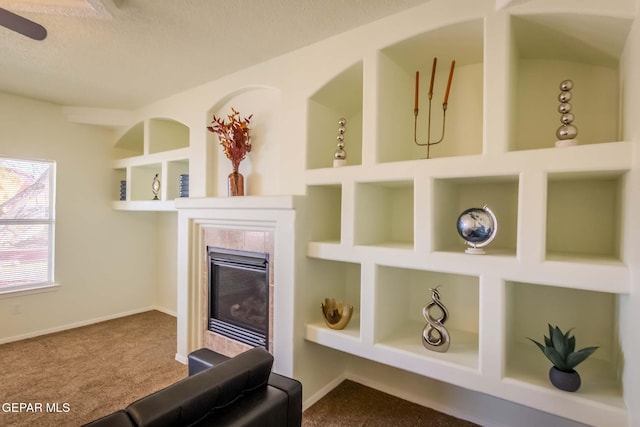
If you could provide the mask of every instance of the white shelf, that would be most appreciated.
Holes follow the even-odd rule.
[[[175,205],[173,201],[156,201],[150,200],[148,201],[133,201],[129,202],[125,201],[116,201],[112,202],[112,206],[114,210],[131,211],[175,211]]]
[[[422,359],[430,359],[450,365],[475,370],[479,369],[478,335],[470,332],[447,328],[451,338],[451,345],[449,349],[446,353],[435,352],[427,349],[422,345],[421,336],[421,332],[427,322],[414,321],[409,320],[402,324],[386,339],[381,340],[376,343],[376,347],[383,348],[390,352],[401,352]],[[418,368],[416,373],[422,373],[422,370]]]
[[[551,365],[541,352],[532,352],[530,345],[522,343],[512,347],[510,351],[514,359],[506,369],[503,381],[504,397],[526,405],[533,401],[537,401],[540,409],[565,417],[567,413],[572,413],[572,418],[580,422],[591,425],[603,425],[620,426],[627,425],[627,410],[623,397],[623,392],[619,381],[612,379],[612,365],[592,357],[577,367],[582,379],[582,384],[579,390],[574,393],[562,392],[551,385],[548,379],[548,372]]]
[[[189,162],[191,155],[191,150],[189,146],[189,128],[175,120],[151,118],[137,124],[128,130],[115,145],[116,152],[122,156],[113,162],[114,178],[114,186],[120,187],[120,181],[126,181],[126,200],[117,200],[113,205],[116,210],[168,211],[175,210],[173,200],[180,196],[180,174],[189,174]],[[151,186],[155,176],[160,180],[160,191],[158,195],[159,200],[153,200],[154,196]]]
[[[114,161],[112,166],[115,168],[123,168],[141,166],[169,161],[180,161],[178,160],[188,161],[190,154],[189,148],[179,148],[181,149],[170,150],[146,155],[142,155],[120,159]]]

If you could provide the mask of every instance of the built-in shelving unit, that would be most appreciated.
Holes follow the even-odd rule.
[[[445,24],[365,54],[365,60],[341,72],[308,100],[307,177],[308,201],[315,215],[306,252],[312,264],[322,263],[322,275],[336,280],[309,281],[308,287],[323,286],[327,297],[344,298],[358,307],[357,314],[344,331],[334,331],[323,325],[320,310],[308,313],[305,339],[350,354],[488,394],[590,425],[623,426],[628,422],[621,377],[625,365],[618,330],[621,303],[629,297],[631,278],[624,252],[625,229],[629,224],[627,175],[632,168],[633,143],[624,140],[621,128],[620,93],[625,79],[620,67],[632,20],[617,12],[608,17],[586,5],[576,13],[539,10],[540,6],[525,5],[508,12],[490,9],[477,18],[456,22],[454,8],[436,8]],[[557,390],[548,382],[549,363],[527,337],[541,340],[549,323],[573,329],[579,346],[600,346],[599,350],[579,367],[584,386],[572,395]],[[442,124],[442,98],[451,60],[456,60],[444,142],[431,147],[429,160],[425,148],[414,145],[414,94],[416,69],[420,71],[418,139],[425,140],[428,85],[434,56],[438,57],[431,122]],[[498,235],[482,255],[468,255],[455,227],[457,217],[464,209],[488,205],[498,218]],[[450,315],[447,325],[453,341],[447,353],[432,352],[421,345],[422,309],[430,300],[430,289],[437,286]],[[318,135],[329,133],[338,117],[362,115],[360,137],[352,142],[357,154],[348,167],[332,168],[333,144]],[[574,80],[573,99],[579,146],[555,148],[559,83],[566,79]],[[373,106],[363,109],[362,97]],[[487,21],[500,24],[485,28]],[[432,131],[439,137],[438,124]]]
[[[189,141],[189,128],[181,123],[174,120],[159,118],[151,118],[135,125],[128,130],[115,145],[115,151],[120,158],[114,161],[114,195],[119,196],[117,192],[120,187],[120,181],[126,180],[126,200],[119,200],[115,197],[114,208],[121,210],[137,210],[158,211],[175,210],[173,200],[180,196],[179,178],[181,174],[188,174],[190,154]],[[160,181],[160,191],[158,195],[158,200],[154,200],[152,185],[153,179],[157,176]]]

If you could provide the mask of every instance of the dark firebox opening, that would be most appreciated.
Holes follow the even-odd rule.
[[[269,255],[265,253],[226,249],[208,246],[209,266],[209,330],[227,337],[252,346],[268,347],[269,313]]]

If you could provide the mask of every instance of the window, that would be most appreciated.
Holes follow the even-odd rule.
[[[0,293],[50,286],[53,284],[54,246],[55,162],[4,158],[0,157]]]

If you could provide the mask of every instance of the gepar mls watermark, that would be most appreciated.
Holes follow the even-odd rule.
[[[3,413],[67,413],[71,411],[71,405],[67,402],[3,402],[0,406],[0,412]]]

